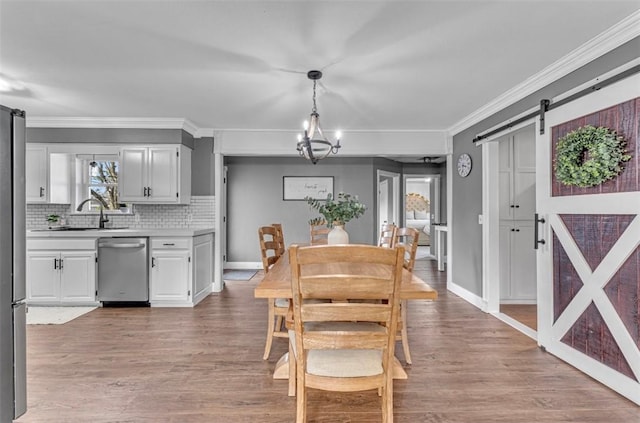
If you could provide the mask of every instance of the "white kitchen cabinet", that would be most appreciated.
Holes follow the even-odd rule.
[[[189,250],[157,249],[152,250],[152,258],[150,282],[150,303],[153,305],[160,302],[179,303],[188,303],[191,293],[189,289],[190,273],[190,254]]]
[[[512,304],[534,304],[536,300],[537,283],[536,278],[536,262],[533,247],[533,237],[534,233],[533,222],[522,221],[518,222],[502,221],[500,225],[499,241],[500,249],[500,294],[501,302]]]
[[[501,302],[515,304],[534,304],[536,300],[536,269],[533,227],[533,222],[535,211],[535,135],[533,125],[510,134],[499,140],[499,172],[500,176],[499,195],[500,234],[499,239],[500,286]]]
[[[62,240],[48,239],[46,240],[29,240],[27,246],[27,303],[32,304],[95,304],[96,276],[96,258],[95,239],[72,240],[68,239]]]
[[[172,146],[147,146],[123,147],[120,151],[120,172],[118,182],[121,202],[144,203],[179,204],[189,204],[191,194],[191,173],[190,166],[191,150],[182,145]]]
[[[46,203],[48,200],[48,174],[49,170],[48,161],[48,152],[46,147],[40,146],[27,146],[25,154],[26,163],[25,170],[26,198],[27,203]]]
[[[151,252],[150,289],[150,306],[194,306],[212,291],[213,263],[213,237],[211,233],[194,237],[150,237]]]
[[[49,152],[47,147],[39,145],[26,146],[25,186],[26,184],[26,199],[27,203],[70,204],[71,180],[71,154],[57,153],[53,153]]]

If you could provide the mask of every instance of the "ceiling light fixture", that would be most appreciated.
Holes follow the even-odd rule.
[[[316,104],[316,86],[317,82],[322,76],[322,72],[317,70],[312,70],[307,73],[307,77],[313,81],[313,105],[310,117],[310,121],[304,121],[303,125],[304,129],[304,135],[298,134],[297,150],[301,156],[309,160],[315,165],[319,160],[326,158],[330,154],[336,154],[340,148],[340,139],[341,135],[340,131],[336,131],[336,143],[332,144],[324,135],[320,125]]]

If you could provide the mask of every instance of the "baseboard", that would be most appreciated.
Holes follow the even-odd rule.
[[[262,263],[260,262],[227,262],[224,267],[224,269],[262,269]]]
[[[507,315],[503,313],[489,313],[493,316],[534,340],[537,341],[537,332],[533,329],[527,326]]]
[[[447,285],[447,289],[451,292],[480,309],[486,312],[487,307],[486,303],[482,298],[462,287],[452,282]]]

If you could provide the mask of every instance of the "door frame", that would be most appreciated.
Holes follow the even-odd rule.
[[[376,243],[379,236],[382,223],[380,216],[380,194],[379,196],[381,182],[383,178],[390,178],[392,181],[392,192],[391,201],[393,206],[391,217],[397,226],[399,223],[400,190],[400,173],[392,172],[379,169],[377,170],[376,189],[376,202],[377,204],[376,215],[377,226],[375,231],[376,237]]]
[[[498,140],[527,126],[535,125],[537,118],[535,117],[485,139],[482,144],[482,181],[483,185],[481,222],[482,226],[482,244],[483,248],[482,267],[482,310],[493,315],[497,318],[533,339],[537,341],[537,332],[525,325],[500,311],[500,295],[499,228],[500,224],[499,211],[499,149]]]

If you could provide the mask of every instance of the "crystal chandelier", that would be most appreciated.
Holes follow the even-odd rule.
[[[315,165],[319,160],[326,158],[330,154],[336,154],[340,147],[340,139],[341,135],[340,131],[336,131],[336,143],[332,144],[325,136],[320,126],[319,117],[316,105],[316,86],[317,82],[322,76],[322,72],[317,70],[312,70],[307,73],[308,78],[313,80],[313,105],[309,121],[304,121],[303,125],[304,129],[304,135],[298,134],[297,150],[301,156],[309,160]]]

